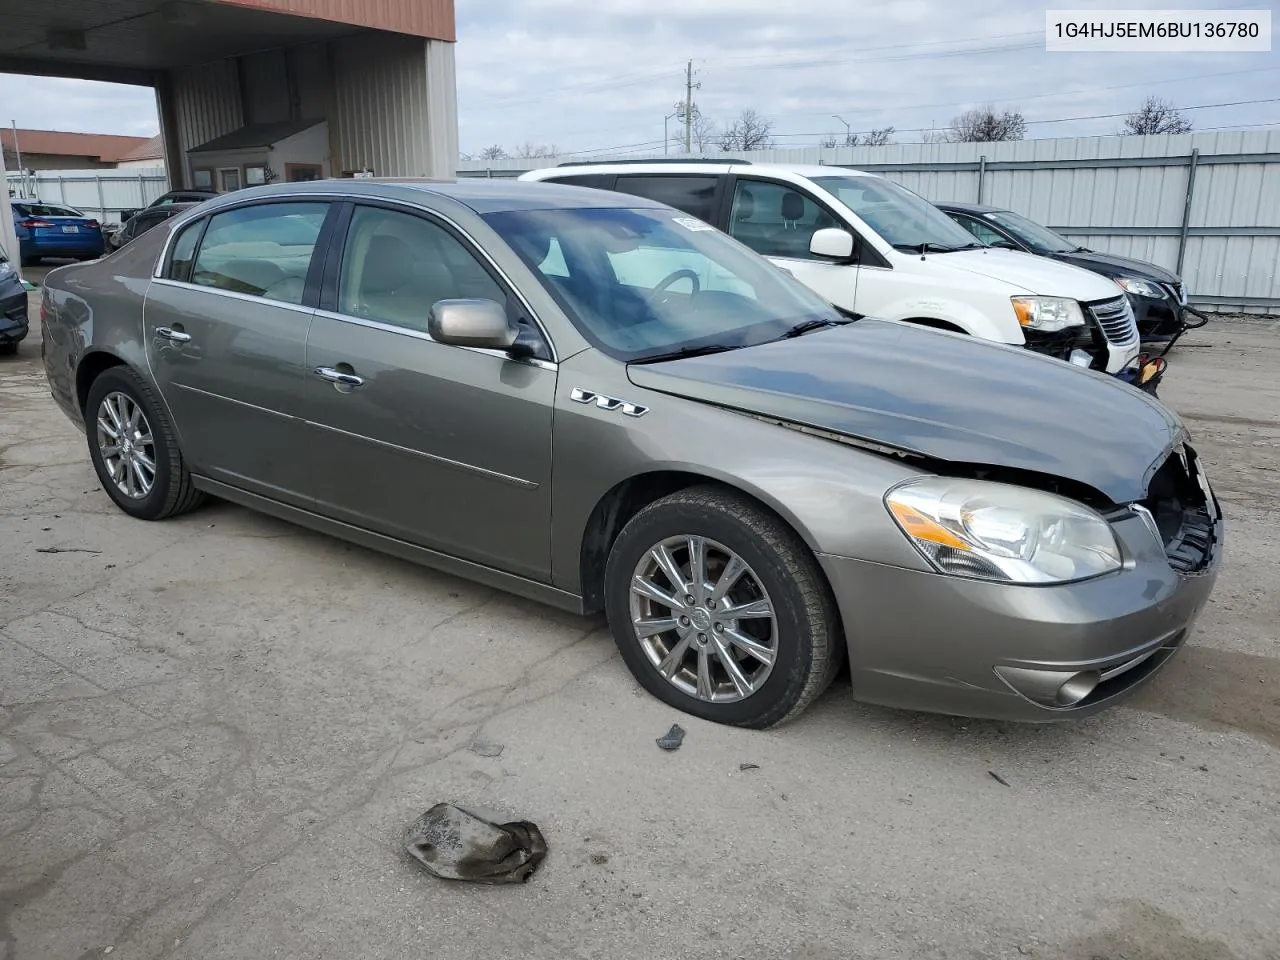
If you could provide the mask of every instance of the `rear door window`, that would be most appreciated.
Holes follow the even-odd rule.
[[[708,176],[660,176],[644,175],[640,176],[618,176],[615,187],[616,191],[650,199],[686,212],[708,223],[715,224],[717,189],[720,178],[714,175]]]
[[[297,304],[302,303],[306,279],[329,206],[323,202],[272,203],[238,208],[212,216],[189,279],[198,285]]]
[[[786,184],[749,180],[739,180],[735,192],[728,231],[735,239],[765,256],[795,259],[815,259],[810,251],[811,238],[818,229],[843,227],[835,218],[806,195]]]

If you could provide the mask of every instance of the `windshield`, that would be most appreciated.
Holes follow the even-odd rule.
[[[589,209],[518,211],[485,215],[485,219],[535,272],[585,337],[610,356],[631,362],[682,352],[750,346],[779,338],[807,320],[842,322],[838,311],[779,269],[700,220],[665,209],[593,208]]]
[[[934,253],[982,246],[974,237],[922,197],[887,179],[865,176],[814,177],[814,182],[836,197],[894,248],[920,250],[923,244],[929,244]]]
[[[1078,244],[1074,244],[1045,227],[1015,213],[1007,211],[999,211],[985,214],[985,217],[1002,226],[1038,253],[1059,253],[1072,252],[1080,248]]]
[[[67,207],[41,203],[22,203],[12,205],[20,214],[27,217],[69,217],[82,218],[83,214],[71,208]]]

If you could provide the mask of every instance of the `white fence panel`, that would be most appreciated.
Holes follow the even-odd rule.
[[[119,222],[120,212],[144,207],[170,189],[164,167],[111,170],[86,170],[36,171],[34,176],[23,176],[13,173],[7,175],[10,190],[14,192],[14,200],[34,199],[71,206],[106,223]]]

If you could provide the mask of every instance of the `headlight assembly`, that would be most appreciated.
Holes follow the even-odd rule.
[[[1046,333],[1057,332],[1071,327],[1082,326],[1086,323],[1080,304],[1075,300],[1066,298],[1032,296],[1034,297],[1012,297],[1012,305],[1021,327]]]
[[[1024,584],[1052,584],[1088,579],[1120,569],[1124,562],[1110,525],[1094,511],[1069,499],[1028,488],[984,481],[932,477],[905,483],[891,490],[885,504],[905,534],[939,572],[964,577]]]
[[[1166,298],[1166,292],[1155,283],[1144,279],[1123,276],[1115,278],[1116,284],[1127,293],[1154,299],[1162,299]]]

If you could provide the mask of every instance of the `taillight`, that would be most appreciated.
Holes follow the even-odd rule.
[[[100,229],[100,225],[98,221],[94,220],[88,220],[85,225],[90,229],[95,230]]]
[[[30,219],[19,223],[22,227],[27,229],[42,228],[49,228],[55,225],[47,221],[34,219]]]

